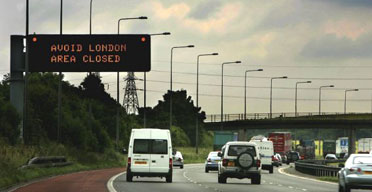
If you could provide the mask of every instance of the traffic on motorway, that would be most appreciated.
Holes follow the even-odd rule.
[[[290,140],[290,133],[278,132],[270,133],[268,138],[261,135],[252,137],[250,141],[231,141],[232,136],[221,148],[221,150],[211,151],[206,158],[204,165],[196,164],[190,166],[186,165],[186,171],[181,171],[184,168],[182,152],[173,150],[171,138],[169,130],[163,129],[132,129],[129,146],[127,169],[125,173],[120,174],[117,179],[112,182],[113,189],[121,190],[121,187],[129,187],[128,192],[132,188],[141,188],[128,183],[142,183],[146,184],[153,183],[154,186],[164,178],[167,183],[172,183],[176,180],[177,186],[186,184],[180,180],[187,180],[192,183],[205,188],[193,189],[199,191],[208,191],[212,185],[216,191],[222,191],[220,184],[232,183],[231,187],[235,188],[237,184],[250,184],[250,186],[259,185],[264,185],[263,188],[267,187],[275,182],[277,185],[277,191],[299,191],[335,191],[348,192],[355,189],[372,189],[372,154],[351,154],[347,159],[343,168],[341,168],[337,176],[339,184],[319,181],[314,179],[303,179],[303,173],[291,174],[285,173],[284,169],[294,169],[291,163],[299,161],[304,161],[299,152],[291,150],[291,147],[285,152],[286,140]],[[287,180],[298,180],[287,188],[283,189],[283,186],[288,185]],[[327,154],[331,161],[337,160],[336,155]],[[278,170],[274,170],[284,162],[290,166],[286,166]],[[296,184],[301,182],[310,183],[306,187]],[[161,185],[160,190],[166,190],[168,186]],[[126,183],[119,182],[125,174],[125,178]],[[327,187],[319,189],[316,183]],[[198,167],[198,170],[190,172],[194,167]],[[183,190],[188,190],[189,186],[184,186]],[[192,178],[187,174],[196,176],[196,178]],[[252,190],[259,190],[259,188],[253,187]],[[215,134],[218,138],[222,135]],[[283,176],[287,178],[282,181]],[[249,178],[250,182],[245,181]],[[283,158],[280,154],[284,154]],[[203,170],[200,166],[204,166]]]

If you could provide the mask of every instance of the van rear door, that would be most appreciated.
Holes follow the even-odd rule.
[[[131,169],[133,172],[149,172],[150,170],[151,154],[150,156],[152,140],[150,139],[134,139],[133,144],[133,158],[132,162]]]
[[[166,139],[153,139],[152,142],[152,152],[151,157],[150,172],[157,173],[165,173],[169,172],[169,167],[170,167],[169,163],[170,155],[168,144],[168,140]]]

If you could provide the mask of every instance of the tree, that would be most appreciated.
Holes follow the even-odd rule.
[[[192,96],[187,96],[186,90],[172,92],[168,91],[163,97],[164,101],[159,101],[157,105],[152,109],[147,109],[148,124],[153,127],[165,128],[169,128],[169,120],[170,98],[170,94],[172,94],[172,107],[173,111],[172,116],[172,125],[181,128],[186,134],[189,139],[194,146],[195,144],[195,135],[196,121],[199,120],[199,132],[202,133],[203,127],[202,123],[205,118],[205,112],[201,111],[201,108],[196,108],[191,97]],[[143,115],[143,109],[140,110],[140,117],[144,116]],[[203,137],[199,133],[199,140]]]

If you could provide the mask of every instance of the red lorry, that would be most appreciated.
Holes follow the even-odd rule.
[[[283,157],[285,157],[287,153],[288,152],[292,150],[292,146],[291,133],[289,132],[273,132],[268,134],[270,135],[268,136],[269,140],[273,142],[274,148],[274,153],[278,153]]]

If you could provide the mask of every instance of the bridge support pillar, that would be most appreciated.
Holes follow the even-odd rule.
[[[356,145],[355,147],[356,139],[356,128],[351,128],[349,129],[348,138],[348,151],[349,155],[355,153],[356,151]]]
[[[246,130],[247,129],[240,129],[238,132],[238,141],[247,141]]]

